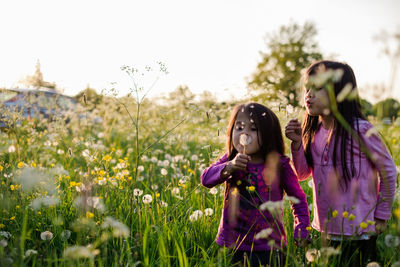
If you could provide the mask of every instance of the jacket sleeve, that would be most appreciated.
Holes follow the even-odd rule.
[[[311,168],[308,166],[305,155],[304,149],[302,144],[298,150],[295,150],[291,144],[291,148],[292,158],[294,165],[295,169],[299,180],[302,181],[306,179],[310,176],[311,172]]]
[[[309,233],[306,228],[310,225],[310,219],[306,195],[302,189],[298,181],[297,177],[292,168],[287,157],[282,157],[281,160],[283,188],[287,195],[292,198],[291,202],[292,210],[294,218],[294,230],[293,237],[296,239],[304,239],[308,238]]]
[[[383,220],[387,220],[390,218],[392,205],[394,200],[395,191],[397,174],[396,167],[393,160],[386,147],[380,138],[376,131],[370,123],[364,123],[360,128],[361,137],[364,142],[366,147],[371,154],[372,159],[372,163],[377,170],[379,174],[379,190],[378,203],[376,207],[374,217]]]
[[[222,177],[221,179],[221,172],[225,167],[228,162],[228,159],[226,153],[224,156],[220,158],[217,162],[211,165],[211,166],[204,170],[201,176],[201,181],[202,185],[208,188],[211,188],[226,181],[228,178],[223,179]]]

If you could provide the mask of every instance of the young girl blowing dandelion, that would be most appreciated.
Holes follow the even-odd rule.
[[[376,261],[376,235],[386,227],[386,221],[390,218],[392,204],[394,197],[396,178],[396,169],[393,160],[372,126],[366,119],[362,113],[358,98],[356,81],[353,71],[349,65],[331,61],[321,61],[313,64],[306,70],[304,82],[306,113],[302,126],[297,119],[291,120],[285,128],[285,134],[292,142],[291,147],[294,164],[299,180],[304,180],[312,173],[314,201],[313,199],[314,216],[312,224],[313,228],[323,233],[323,241],[326,237],[333,247],[341,246],[341,263],[348,263],[352,266],[364,265],[369,261]]]
[[[309,234],[306,229],[309,224],[309,218],[308,207],[305,194],[299,184],[296,176],[289,163],[289,159],[284,156],[284,144],[279,121],[275,114],[265,106],[255,103],[237,105],[232,113],[228,127],[226,146],[226,154],[204,171],[201,177],[202,184],[206,187],[210,188],[225,182],[225,192],[223,210],[216,242],[220,245],[234,249],[233,262],[238,263],[248,260],[251,266],[257,266],[272,263],[271,258],[279,262],[282,267],[285,263],[284,256],[279,250],[286,246],[286,237],[282,222],[282,201],[285,191],[292,201],[294,219],[294,237],[298,240],[305,240]]]

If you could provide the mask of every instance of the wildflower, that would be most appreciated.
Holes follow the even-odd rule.
[[[8,239],[12,236],[11,235],[9,232],[5,231],[0,231],[0,237],[2,237]]]
[[[386,246],[391,247],[396,247],[400,244],[400,240],[398,236],[394,236],[389,234],[385,236],[385,242]]]
[[[165,176],[168,174],[168,171],[164,168],[161,169],[161,173],[164,177]]]
[[[361,222],[360,224],[360,228],[365,229],[368,227],[368,224],[364,222]]]
[[[65,153],[64,152],[62,149],[58,149],[57,152],[57,154],[61,155]]]
[[[343,219],[344,218],[347,218],[349,215],[350,214],[346,211],[345,210],[342,214]]]
[[[332,213],[332,218],[336,218],[338,214],[338,211],[336,210],[335,209]]]
[[[192,161],[197,161],[198,160],[198,156],[196,155],[192,155],[191,158]]]
[[[124,224],[116,220],[111,217],[106,217],[104,221],[101,226],[103,229],[106,228],[111,227],[113,230],[113,236],[116,237],[129,237],[130,231],[128,227]]]
[[[73,246],[64,250],[63,256],[66,258],[76,259],[85,258],[92,258],[96,255],[88,247],[82,246]]]
[[[348,218],[351,222],[352,221],[355,219],[355,215],[354,214],[350,214]]]
[[[142,200],[144,204],[148,204],[152,202],[153,199],[151,195],[147,194],[143,196]]]
[[[371,262],[367,264],[366,267],[380,267],[379,263],[377,262]]]
[[[15,186],[14,185],[10,185],[10,190],[13,191],[15,190]]]
[[[3,239],[1,240],[0,241],[0,247],[4,247],[3,248],[7,246],[8,244],[9,243],[5,240]]]
[[[159,188],[157,184],[153,184],[152,186],[151,184],[151,189],[155,191],[156,190]]]
[[[4,228],[6,226],[4,224],[0,223],[0,229]]]
[[[238,187],[242,182],[241,180],[238,180],[237,183]]]
[[[204,211],[205,216],[212,216],[213,214],[213,209],[209,208],[206,208]]]
[[[266,228],[268,229],[264,229],[260,231],[260,232],[255,235],[255,239],[257,240],[258,239],[267,239],[269,236],[273,231],[271,228]]]
[[[4,170],[3,169],[3,166],[1,164],[0,166],[0,171]]]
[[[24,257],[25,258],[27,258],[33,255],[37,255],[38,253],[37,251],[32,249],[27,249],[29,250],[26,250]]]
[[[113,158],[109,155],[104,155],[106,156],[103,156],[102,160],[106,162],[108,162]]]
[[[311,226],[307,226],[306,229],[307,231],[311,231],[312,229],[312,227]]]
[[[71,231],[69,230],[64,230],[61,234],[61,238],[65,240],[69,239],[71,235]]]
[[[293,203],[294,204],[298,204],[300,201],[295,197],[286,195],[285,194],[284,199]]]
[[[255,187],[254,186],[250,186],[247,188],[249,192],[254,192],[255,191]]]
[[[218,189],[216,187],[212,187],[214,188],[211,188],[209,192],[211,193],[209,194],[216,195],[218,193]]]
[[[53,239],[53,233],[49,231],[44,231],[46,232],[42,232],[40,236],[42,240],[49,241],[49,240]]]
[[[145,171],[144,170],[144,166],[140,165],[140,167],[139,165],[137,169],[138,171],[139,172]]]
[[[86,212],[86,218],[93,218],[94,217],[94,213],[87,211]]]
[[[143,193],[143,191],[139,189],[137,189],[137,188],[133,190],[134,197],[135,196],[141,196]]]
[[[196,210],[189,216],[189,220],[192,222],[196,221],[203,216],[203,212],[200,210]]]
[[[330,247],[322,247],[321,250],[321,254],[326,257],[329,257],[333,255],[337,255],[340,254],[340,247],[336,248]]]
[[[394,215],[398,218],[400,218],[400,208],[396,208],[393,213],[394,213]]]
[[[11,221],[15,220],[15,216],[12,216],[10,219]]]
[[[307,250],[306,254],[306,258],[308,262],[313,262],[318,259],[320,255],[320,251],[314,248],[310,248],[312,249]]]
[[[180,189],[176,187],[174,187],[173,189],[172,187],[171,193],[174,195],[178,195],[180,191]]]
[[[43,196],[41,197],[36,199],[32,201],[32,207],[36,210],[40,209],[43,206],[53,206],[57,205],[60,201],[58,198],[54,197],[47,196]]]
[[[25,166],[25,163],[23,162],[19,162],[17,165],[18,168],[21,168]]]
[[[157,192],[155,195],[156,198],[159,198],[160,197],[160,193]]]
[[[12,146],[9,146],[8,151],[9,153],[13,153],[17,150],[16,149],[14,145],[10,145]]]
[[[160,205],[163,207],[168,207],[168,203],[163,201],[160,201]]]

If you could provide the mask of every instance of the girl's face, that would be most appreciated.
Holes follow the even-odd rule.
[[[261,140],[259,140],[259,132],[254,122],[245,112],[239,111],[236,118],[232,134],[233,144],[234,148],[241,153],[245,152],[245,154],[252,156],[260,155],[260,150]],[[243,134],[247,136],[244,139],[247,139],[247,144],[243,142],[243,137],[241,143],[241,137]]]
[[[304,99],[307,114],[311,116],[326,116],[330,114],[329,103],[329,97],[328,92],[324,89],[312,89],[305,88]]]

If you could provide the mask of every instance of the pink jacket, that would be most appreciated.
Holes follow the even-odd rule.
[[[341,169],[336,176],[332,158],[334,142],[327,146],[329,131],[321,127],[316,133],[311,148],[314,165],[312,169],[307,164],[303,147],[296,151],[292,148],[292,156],[299,180],[306,180],[312,173],[313,185],[313,204],[314,216],[312,225],[316,230],[330,234],[351,236],[375,231],[375,226],[367,222],[376,219],[389,220],[395,192],[397,174],[394,162],[378,135],[371,130],[372,126],[368,121],[359,120],[360,135],[367,148],[373,155],[373,163],[368,159],[355,141],[353,145],[353,152],[348,145],[347,153],[353,153],[354,158],[355,175],[348,184],[347,191],[339,181]],[[340,156],[340,151],[337,155],[337,169],[341,167]],[[368,224],[366,230],[359,226],[363,222]],[[342,217],[345,211],[355,216]],[[348,166],[350,166],[350,156],[347,156]]]

